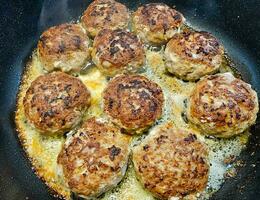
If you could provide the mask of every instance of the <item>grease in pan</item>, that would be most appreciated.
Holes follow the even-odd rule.
[[[196,82],[186,82],[178,78],[167,73],[164,61],[164,55],[163,51],[152,51],[148,45],[145,49],[146,59],[146,63],[144,70],[139,72],[140,73],[158,84],[162,90],[165,99],[164,107],[161,118],[154,123],[158,124],[171,121],[177,129],[183,129],[188,132],[192,132],[196,137],[208,147],[210,167],[207,187],[201,192],[185,198],[207,198],[215,191],[219,189],[224,180],[223,177],[227,168],[224,162],[225,158],[232,156],[238,156],[246,144],[248,136],[248,132],[246,131],[239,135],[228,139],[219,139],[209,138],[202,134],[199,128],[188,121],[186,116],[187,108],[187,102],[193,90],[196,86]],[[46,136],[36,130],[26,119],[22,100],[32,81],[42,74],[46,73],[42,67],[42,65],[35,52],[32,57],[32,61],[28,63],[19,92],[16,116],[16,122],[19,133],[19,137],[21,140],[29,158],[30,158],[38,176],[45,180],[46,184],[56,192],[59,196],[67,199],[71,199],[71,190],[68,186],[57,164],[57,158],[66,139],[62,135],[50,136]],[[91,94],[91,99],[90,106],[84,114],[83,121],[91,117],[108,117],[103,111],[102,94],[108,83],[106,76],[95,67],[91,67],[86,73],[78,73],[76,77],[83,82],[89,90]],[[107,192],[98,198],[102,199],[154,199],[153,195],[142,187],[135,174],[133,166],[130,162],[125,176],[117,187]],[[132,145],[139,145],[146,135],[141,136],[132,136]],[[227,71],[232,72],[229,66],[222,62],[217,73]]]

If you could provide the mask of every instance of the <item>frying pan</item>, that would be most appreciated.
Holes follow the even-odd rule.
[[[32,50],[36,47],[37,41],[42,31],[51,26],[77,19],[91,1],[85,0],[15,0],[9,1],[1,0],[0,3],[0,199],[5,200],[39,199],[44,200],[54,199],[45,185],[36,176],[31,169],[31,166],[24,153],[19,142],[15,129],[14,120],[14,114],[17,94],[19,83],[26,62]],[[238,0],[234,1],[230,0],[179,0],[167,1],[157,0],[171,6],[175,5],[177,9],[183,13],[189,23],[199,30],[205,30],[212,33],[221,40],[230,56],[235,62],[244,79],[251,84],[260,95],[260,0]],[[226,181],[222,187],[211,199],[260,199],[260,153],[259,149],[260,141],[260,121],[258,120],[256,124],[251,130],[252,134],[247,149],[243,151],[239,159],[243,161],[244,167],[240,168],[236,177]],[[135,9],[141,4],[152,2],[144,0],[134,1],[126,1],[120,0],[131,9]]]

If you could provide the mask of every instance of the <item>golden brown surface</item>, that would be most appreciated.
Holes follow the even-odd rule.
[[[224,51],[223,46],[219,43],[217,39],[210,34],[206,32],[194,32],[188,31],[180,34],[176,34],[168,43],[165,50],[166,66],[168,71],[186,80],[196,80],[207,74],[215,73],[219,68],[221,64]]]
[[[68,137],[58,158],[58,164],[62,165],[64,175],[70,188],[76,193],[81,196],[88,197],[95,197],[117,185],[124,175],[126,170],[129,153],[129,141],[130,137],[121,133],[119,129],[107,122],[103,122],[94,118],[91,118],[87,120],[77,132]]]
[[[87,35],[84,29],[80,25],[76,24],[63,24],[56,26],[52,27],[47,30],[42,34],[38,43],[38,55],[42,63],[44,68],[48,71],[52,71],[56,69],[66,72],[75,71],[79,71],[80,69],[86,62],[89,59],[90,55],[88,47],[89,47],[89,40]]]
[[[113,0],[94,0],[89,6],[83,14],[82,19],[81,17],[81,22],[86,29],[92,37],[96,36],[100,30],[105,29],[110,29],[114,30],[120,28],[127,28],[130,16],[130,15],[126,6],[120,3]]]
[[[192,82],[185,82],[175,77],[168,75],[165,71],[162,52],[147,50],[147,67],[144,73],[149,79],[154,80],[162,87],[165,97],[165,110],[160,121],[173,121],[178,128],[188,128],[190,132],[194,133],[206,143],[209,148],[210,155],[210,161],[212,165],[210,168],[210,177],[207,185],[217,191],[225,180],[221,178],[227,167],[222,161],[231,155],[238,155],[246,146],[249,134],[248,132],[243,133],[235,137],[228,139],[220,139],[216,140],[199,133],[197,128],[190,123],[186,123],[182,118],[182,114],[185,110],[184,104],[184,100],[189,97],[192,90],[196,83]],[[31,126],[27,121],[24,115],[23,99],[28,88],[33,80],[44,73],[36,55],[34,53],[32,63],[29,62],[25,72],[18,96],[16,116],[16,122],[19,138],[26,152],[32,163],[34,170],[43,181],[61,197],[62,196],[66,199],[71,199],[70,190],[63,181],[63,176],[57,176],[57,158],[65,139],[62,135],[54,136],[47,136],[39,133],[39,131]],[[156,199],[146,190],[144,190],[141,184],[136,178],[132,165],[130,165],[127,174],[118,187],[113,190],[107,192],[99,199],[106,200],[110,200],[114,198],[128,200],[140,200],[138,199],[152,200]],[[107,83],[106,77],[102,75],[96,67],[92,67],[87,73],[79,74],[77,78],[81,80],[91,92],[91,104],[86,113],[85,117],[95,116],[99,116],[103,114],[103,109],[101,105],[102,100],[101,95]],[[224,69],[222,65],[221,70],[232,71],[227,65]],[[211,196],[211,190],[205,190],[206,195]],[[132,136],[133,140],[139,139],[139,136]],[[198,194],[193,194],[195,200]],[[205,195],[201,194],[199,199]],[[204,198],[208,200],[208,196]],[[186,199],[191,197],[185,197]]]
[[[26,116],[31,123],[40,131],[45,134],[63,133],[68,130],[76,126],[81,120],[82,115],[86,109],[89,105],[90,101],[90,94],[88,90],[82,82],[78,79],[72,76],[66,74],[62,72],[53,72],[53,73],[42,75],[35,79],[27,91],[23,101]]]
[[[72,150],[70,156],[75,164],[74,177],[71,178],[74,189],[69,188],[68,183],[60,169],[61,169],[57,162],[57,157],[61,150],[66,139],[62,134],[56,135],[48,136],[39,132],[39,130],[31,125],[25,116],[25,109],[23,103],[24,96],[32,81],[41,75],[47,73],[42,69],[43,63],[33,52],[32,59],[32,63],[28,62],[28,66],[24,74],[17,99],[16,124],[19,138],[31,162],[35,172],[46,184],[50,188],[61,198],[68,199],[74,198],[73,193],[77,193],[77,189],[84,192],[89,191],[92,186],[96,188],[91,195],[96,195],[105,192],[97,199],[108,200],[114,199],[133,200],[152,200],[156,199],[149,191],[144,189],[142,183],[138,180],[132,162],[129,166],[126,174],[118,186],[111,190],[104,192],[113,187],[121,179],[122,175],[116,176],[118,179],[110,182],[108,181],[100,187],[96,184],[86,186],[85,181],[88,177],[81,175],[81,168],[75,168],[83,162],[79,159],[85,155],[83,150],[78,154]],[[174,123],[174,128],[183,129],[191,133],[190,139],[194,139],[193,133],[206,144],[209,150],[209,160],[211,164],[209,172],[208,189],[187,195],[183,193],[184,199],[207,199],[216,191],[220,188],[224,181],[223,176],[229,168],[223,161],[228,157],[233,156],[239,156],[240,152],[246,147],[247,142],[250,132],[246,132],[230,139],[214,139],[200,133],[200,129],[186,119],[187,100],[197,82],[186,82],[174,76],[169,75],[165,70],[164,54],[163,50],[165,46],[160,46],[161,50],[149,47],[145,48],[146,58],[145,67],[137,71],[159,84],[163,91],[165,102],[163,113],[161,113],[161,119],[154,124],[170,121]],[[89,90],[91,94],[91,105],[84,114],[83,120],[87,118],[104,116],[101,95],[109,80],[97,67],[87,65],[77,76]],[[150,32],[144,27],[140,28],[139,36],[153,40],[158,44],[164,43],[176,33],[183,29],[181,24],[178,30],[169,30],[164,33],[160,32]],[[68,62],[60,63],[60,60],[55,64],[67,72],[85,56],[84,52],[81,54],[77,53],[76,60],[73,59]],[[152,123],[143,128],[131,129],[127,129],[121,124],[119,120],[114,119],[110,116],[121,128],[120,131],[126,130],[131,133],[137,132],[141,132],[149,127]],[[225,56],[224,60],[218,72],[233,71],[229,68],[234,64],[227,61]],[[145,134],[141,136],[135,135],[131,136],[132,145],[136,145],[143,141]],[[94,12],[97,18],[106,17],[104,4],[99,7],[97,12]],[[100,125],[93,121],[88,125],[92,131],[103,130]],[[141,116],[134,118],[137,121],[141,121],[142,117],[151,104],[149,102],[149,96],[147,105],[144,103],[144,110]],[[138,99],[133,101],[131,96],[128,101],[125,97],[125,102],[132,104],[132,110],[135,111]],[[71,138],[67,140],[67,144],[82,137],[80,135],[75,137],[70,134],[77,129],[71,130],[68,134]],[[74,145],[76,141],[72,146],[83,148],[84,144]],[[109,172],[102,168],[99,174]],[[90,179],[101,183],[103,179]],[[73,45],[73,40],[70,40],[68,46]],[[127,114],[132,114],[128,108],[129,112],[122,118],[127,118]],[[88,197],[84,194],[80,194],[81,197]],[[70,160],[66,166],[71,166]],[[182,71],[187,70],[184,68],[178,71]],[[121,107],[120,112],[125,112]],[[114,142],[113,138],[108,141]],[[122,168],[122,173],[126,170]],[[118,60],[123,57],[119,56]],[[83,21],[79,24],[83,25]],[[184,148],[182,144],[180,148]],[[116,129],[113,125],[109,124]],[[167,152],[168,148],[164,151]]]
[[[152,4],[147,4],[140,7],[137,10],[133,15],[133,31],[140,36],[143,41],[151,43],[159,44],[167,42],[174,34],[178,32],[178,30],[182,25],[185,20],[182,14],[166,5],[162,3],[150,3]]]
[[[191,94],[188,106],[188,119],[200,128],[202,133],[207,134],[214,135],[218,137],[230,137],[238,134],[242,132],[250,126],[254,124],[256,119],[256,115],[258,111],[258,100],[256,92],[252,89],[250,85],[235,77],[230,73],[222,73],[224,74],[219,74],[208,76],[199,81]]]
[[[176,128],[171,123],[167,123],[162,125],[155,127],[141,143],[133,149],[133,160],[136,173],[145,188],[151,192],[155,196],[162,199],[168,199],[176,196],[180,197],[203,190],[207,186],[209,167],[207,159],[208,154],[206,146],[197,139],[196,135]]]
[[[92,55],[93,61],[102,72],[108,75],[113,75],[124,71],[129,72],[134,72],[140,68],[144,64],[145,60],[145,54],[143,45],[136,35],[130,32],[124,30],[118,29],[113,31],[111,30],[105,29],[100,31],[98,35],[94,39]]]
[[[111,80],[108,85],[104,92],[103,96],[104,102],[104,110],[112,119],[116,123],[122,128],[131,134],[135,134],[135,131],[140,132],[148,127],[154,123],[157,119],[161,117],[163,108],[164,98],[162,90],[157,84],[151,81],[145,77],[140,75],[120,75]]]

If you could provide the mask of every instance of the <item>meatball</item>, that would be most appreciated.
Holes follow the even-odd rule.
[[[242,132],[253,124],[255,123],[257,113],[259,109],[258,106],[258,98],[256,92],[252,89],[250,85],[235,77],[230,73],[224,73],[222,74],[211,75],[205,77],[198,82],[191,95],[188,104],[187,116],[190,122],[191,122],[200,128],[202,133],[226,138],[236,135]]]
[[[141,39],[147,43],[151,43],[154,44],[159,45],[166,42],[171,38],[177,33],[179,32],[185,20],[182,14],[166,5],[162,3],[152,3],[141,6],[137,10],[133,15],[133,31],[140,36]]]
[[[119,28],[122,29],[127,28],[129,22],[130,16],[129,12],[126,6],[120,3],[113,0],[94,0],[89,6],[83,14],[82,19],[81,17],[81,22],[88,32],[89,32],[90,36],[95,37],[101,29],[109,29],[114,30]]]
[[[173,127],[172,123],[168,123],[155,127],[141,143],[133,149],[133,161],[135,170],[138,178],[145,188],[151,192],[156,197],[162,199],[169,199],[172,197],[182,197],[186,195],[193,194],[201,191],[207,186],[209,168],[208,161],[208,152],[206,146],[197,139],[196,135]]]
[[[129,136],[121,134],[120,130],[111,124],[103,120],[92,118],[84,122],[81,128],[67,138],[65,143],[58,157],[57,161],[62,170],[65,180],[72,191],[80,196],[90,199],[98,196],[117,185],[123,177],[126,171],[129,154]]]
[[[62,72],[53,72],[53,73],[42,75],[37,78],[31,84],[27,91],[23,100],[24,107],[26,116],[31,123],[42,133],[47,134],[63,133],[75,127],[81,120],[83,114],[89,105],[90,103],[90,93],[83,83],[78,79],[66,74]]]
[[[122,128],[123,131],[130,134],[140,133],[146,129],[154,123],[157,119],[161,117],[163,108],[164,98],[162,90],[159,85],[151,81],[145,77],[140,75],[120,75],[111,80],[108,85],[104,92],[103,96],[104,100],[104,110],[112,120],[115,123]]]
[[[80,25],[74,24],[64,24],[52,27],[47,30],[42,34],[38,43],[38,55],[41,62],[45,70],[50,71],[59,70],[65,72],[76,72],[80,71],[81,67],[90,59],[89,44],[89,39],[86,32]]]
[[[101,31],[95,38],[93,45],[92,57],[93,61],[102,72],[109,76],[124,72],[135,72],[144,64],[145,60],[145,54],[144,50],[143,45],[137,36],[136,36],[130,32],[124,30],[118,29],[113,31],[111,30],[105,29]]]
[[[192,32],[188,31],[181,34],[175,35],[168,43],[166,47],[165,52],[166,67],[168,71],[185,80],[193,81],[199,79],[203,76],[216,72],[219,68],[222,62],[224,51],[223,46],[219,43],[217,39],[210,34],[206,32]]]

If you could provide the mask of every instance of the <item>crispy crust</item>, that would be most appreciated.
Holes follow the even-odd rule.
[[[140,7],[137,10],[133,15],[133,31],[141,37],[143,41],[151,43],[159,44],[164,43],[170,39],[178,30],[183,24],[185,20],[182,14],[166,5],[162,3],[150,3],[152,4],[147,4]]]
[[[159,85],[151,81],[145,77],[140,75],[120,75],[111,80],[108,85],[104,92],[103,96],[104,102],[104,110],[112,119],[112,120],[127,132],[131,134],[139,133],[154,123],[157,119],[161,117],[163,108],[164,98],[162,90]]]
[[[130,32],[123,30],[119,29],[112,31],[113,30],[104,29],[96,36],[94,41],[92,55],[93,61],[99,68],[103,72],[108,75],[113,75],[122,72],[127,71],[134,72],[144,64],[145,60],[145,54],[144,50],[143,45],[137,36],[136,36]]]
[[[202,76],[216,72],[219,68],[221,64],[224,51],[223,47],[214,36],[206,32],[193,32],[190,31],[175,35],[168,43],[165,50],[166,66],[168,71],[186,80],[196,80],[202,77]]]
[[[77,132],[67,138],[62,150],[59,155],[57,161],[62,167],[64,175],[71,190],[79,195],[87,198],[96,197],[110,189],[116,186],[123,177],[125,173],[127,165],[129,153],[129,144],[130,138],[126,135],[121,134],[120,129],[107,122],[103,122],[94,118],[92,118],[87,120]]]
[[[22,78],[20,82],[19,91],[17,95],[16,104],[15,118],[16,130],[20,143],[21,146],[24,151],[25,155],[30,163],[30,166],[34,174],[47,186],[50,193],[52,195],[56,198],[63,199],[69,199],[70,195],[70,192],[64,187],[54,181],[50,181],[49,177],[47,176],[46,175],[46,171],[42,169],[42,167],[38,162],[38,158],[32,156],[30,152],[29,151],[30,145],[28,139],[26,135],[28,134],[25,129],[25,126],[22,121],[24,120],[23,115],[24,117],[23,102],[23,93],[25,92],[28,82],[29,79],[30,81],[30,73],[32,66],[31,67],[32,62],[32,58],[31,56],[28,60],[24,69]]]
[[[80,25],[76,24],[64,24],[52,27],[47,30],[42,34],[38,43],[38,55],[42,63],[44,68],[48,71],[52,71],[56,69],[66,72],[73,71],[79,71],[82,65],[86,63],[90,56],[89,49],[88,50],[89,44],[89,40],[86,32]]]
[[[219,74],[208,76],[198,82],[191,95],[188,107],[188,119],[200,128],[203,133],[217,136],[218,137],[230,137],[240,133],[255,123],[257,113],[259,109],[258,106],[258,100],[256,92],[252,89],[250,85],[235,77],[230,73],[225,73],[223,74]]]
[[[94,0],[85,11],[81,19],[81,22],[86,29],[92,37],[96,36],[100,30],[105,29],[110,29],[114,30],[120,28],[125,28],[128,26],[130,15],[128,10],[126,6],[120,3],[113,0]]]
[[[140,181],[146,189],[147,189],[155,196],[162,199],[169,199],[176,196],[180,197],[202,191],[206,186],[208,179],[209,166],[208,163],[208,154],[206,146],[197,139],[196,135],[174,128],[172,124],[168,123],[154,128],[141,144],[133,148],[133,159],[135,170]]]
[[[31,85],[27,91],[23,101],[26,116],[31,123],[40,131],[44,134],[64,133],[66,131],[76,126],[81,120],[82,115],[90,103],[90,94],[88,90],[82,82],[78,79],[62,72],[55,72],[48,74],[40,76],[33,81]]]

